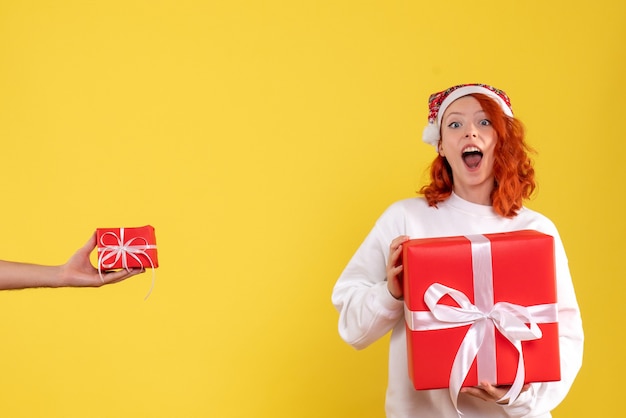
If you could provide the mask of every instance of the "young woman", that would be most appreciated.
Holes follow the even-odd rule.
[[[45,287],[97,287],[107,284],[117,283],[145,271],[140,269],[122,270],[103,273],[101,278],[97,270],[91,263],[89,256],[96,246],[96,235],[94,234],[83,247],[78,250],[65,264],[58,266],[48,266],[7,261],[0,261],[0,290]]]
[[[501,90],[482,84],[456,85],[429,98],[429,123],[424,132],[424,141],[436,147],[437,155],[431,166],[431,182],[420,190],[424,196],[396,202],[383,213],[344,270],[333,289],[332,300],[339,313],[339,333],[345,341],[358,349],[366,347],[391,331],[389,358],[389,380],[386,399],[386,413],[389,418],[428,417],[458,417],[447,389],[415,391],[409,379],[408,372],[401,275],[403,267],[398,263],[403,243],[409,239],[494,233],[533,229],[554,237],[558,301],[560,357],[562,380],[557,382],[527,384],[515,399],[503,399],[509,388],[496,386],[491,382],[481,382],[478,387],[463,388],[458,397],[458,408],[465,417],[551,417],[550,413],[565,397],[581,366],[583,346],[582,323],[565,252],[556,227],[548,218],[523,206],[522,202],[531,195],[535,187],[534,172],[525,142],[523,125],[514,117],[508,96]]]

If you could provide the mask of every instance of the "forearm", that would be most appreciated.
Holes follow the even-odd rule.
[[[339,326],[339,333],[346,342],[358,349],[366,347],[386,334],[395,326],[402,316],[403,310],[403,303],[393,298],[386,287],[386,281],[375,285],[347,288],[336,287],[333,298],[336,308],[340,311]]]
[[[339,332],[342,338],[357,349],[363,348],[382,337],[394,328],[403,317],[404,309],[403,302],[395,298],[390,291],[387,280],[388,274],[387,267],[388,261],[395,265],[395,256],[390,256],[390,248],[399,248],[400,243],[409,238],[405,234],[403,221],[398,222],[396,216],[387,212],[377,222],[351,259],[339,278],[333,290],[333,304],[340,313],[339,322]],[[400,296],[401,289],[393,288]]]
[[[34,264],[4,261],[0,261],[0,290],[19,289],[38,287],[58,287],[63,286],[61,279],[61,266],[47,266]]]

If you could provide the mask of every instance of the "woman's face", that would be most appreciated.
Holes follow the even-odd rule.
[[[446,109],[441,122],[441,143],[439,149],[439,154],[446,158],[452,169],[454,183],[453,187],[456,194],[469,201],[481,204],[491,204],[490,195],[494,185],[493,166],[495,145],[498,138],[489,119],[476,99],[471,96],[465,96],[456,100]]]

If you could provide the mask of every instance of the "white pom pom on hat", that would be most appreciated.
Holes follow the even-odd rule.
[[[430,123],[423,129],[423,141],[428,144],[432,145],[437,148],[440,137],[440,132],[438,126],[434,123]]]
[[[488,96],[495,100],[501,107],[506,115],[513,117],[512,107],[509,98],[505,92],[494,87],[484,84],[461,84],[449,88],[443,91],[432,94],[429,98],[429,109],[428,124],[423,131],[423,141],[428,144],[433,145],[437,151],[440,138],[440,126],[443,115],[448,106],[457,99],[464,96],[475,93],[483,94]]]

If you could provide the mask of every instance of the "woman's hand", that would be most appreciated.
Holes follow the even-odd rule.
[[[492,385],[487,382],[481,382],[478,386],[474,387],[466,387],[461,389],[461,393],[465,393],[476,397],[486,401],[492,401],[500,404],[504,404],[508,403],[508,399],[498,402],[507,393],[511,386],[500,386]],[[527,384],[523,386],[521,393],[526,392],[531,386]]]
[[[124,269],[118,271],[106,272],[102,272],[102,278],[97,269],[92,265],[89,256],[96,246],[96,234],[94,233],[84,246],[79,249],[64,265],[60,266],[59,277],[59,286],[84,287],[98,287],[107,284],[117,283],[145,271],[142,269],[131,269],[128,271]]]
[[[403,235],[396,238],[391,242],[389,255],[386,270],[387,285],[390,293],[395,299],[402,299],[403,295],[403,288],[402,275],[403,267],[400,261],[400,259],[402,252],[402,244],[410,239],[409,236]]]

